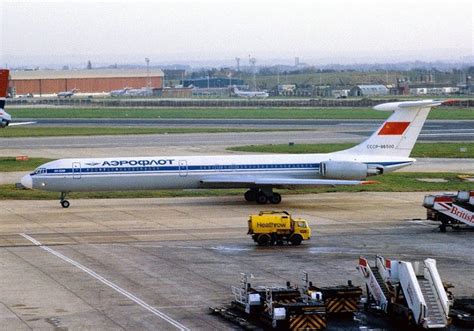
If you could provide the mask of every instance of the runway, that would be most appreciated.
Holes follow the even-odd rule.
[[[355,268],[359,255],[365,255],[371,262],[377,253],[393,259],[421,260],[430,257],[435,258],[443,281],[455,285],[454,295],[471,295],[474,290],[474,266],[470,251],[472,233],[438,233],[435,225],[415,219],[424,218],[425,209],[420,206],[424,193],[348,193],[288,196],[280,208],[292,211],[294,216],[306,218],[313,228],[313,238],[299,247],[257,247],[246,234],[247,216],[258,211],[257,206],[244,203],[240,197],[183,198],[116,200],[75,200],[69,210],[63,210],[56,201],[0,201],[0,255],[2,287],[2,298],[0,306],[0,325],[9,330],[49,329],[64,330],[68,329],[213,330],[232,329],[232,325],[208,313],[208,306],[224,305],[232,301],[231,286],[238,285],[241,272],[250,273],[270,284],[283,284],[287,281],[298,282],[301,270],[306,270],[315,284],[319,286],[345,284],[349,278],[356,285],[362,284]]]
[[[36,121],[37,125],[46,126],[125,126],[149,126],[166,127],[170,126],[183,127],[236,127],[267,128],[308,127],[331,126],[348,126],[352,125],[361,126],[373,125],[377,126],[381,124],[383,120],[370,119],[366,120],[360,119],[186,119],[167,119],[163,118],[151,119],[123,118],[47,118],[37,119],[21,118],[21,121]],[[427,120],[425,123],[425,128],[432,129],[436,128],[453,129],[472,129],[474,125],[474,120]]]
[[[284,129],[299,130],[331,131],[333,132],[344,133],[351,132],[362,135],[367,136],[376,130],[384,120],[328,120],[298,119],[42,119],[38,120],[30,119],[21,119],[27,121],[37,121],[37,126],[55,126],[78,127],[88,126],[101,127],[148,127],[171,128],[243,128],[286,130]],[[474,141],[474,121],[450,120],[433,120],[425,122],[419,141]]]
[[[359,142],[376,130],[380,123],[379,121],[369,121],[299,120],[160,120],[135,120],[132,125],[143,126],[149,125],[163,127],[239,127],[284,130],[272,132],[246,132],[183,134],[139,135],[107,136],[101,137],[95,136],[23,138],[0,138],[0,149],[5,150],[12,149],[52,149],[85,147],[90,148],[115,148],[165,146],[171,147],[176,146],[228,146],[260,144],[314,143],[347,142]],[[474,121],[429,121],[423,128],[418,141],[474,141]],[[57,126],[66,123],[70,125],[116,125],[129,123],[123,120],[53,120],[49,125],[54,122]],[[303,131],[283,131],[289,127],[293,130],[301,129]],[[41,120],[38,125],[44,125]]]

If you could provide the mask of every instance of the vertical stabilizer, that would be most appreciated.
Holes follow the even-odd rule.
[[[386,155],[388,156],[409,157],[431,108],[437,106],[441,105],[444,101],[425,100],[421,101],[411,101],[386,103],[375,106],[374,109],[381,111],[393,111],[393,113],[369,138],[360,144],[352,148],[337,153],[340,154],[346,154],[378,156]]]
[[[4,109],[5,101],[7,94],[8,88],[9,70],[7,69],[0,69],[0,109]]]

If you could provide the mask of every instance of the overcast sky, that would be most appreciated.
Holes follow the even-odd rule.
[[[274,59],[292,59],[298,55],[302,62],[327,61],[331,59],[343,61],[365,62],[376,61],[397,62],[416,59],[421,61],[442,60],[459,61],[473,56],[474,42],[474,9],[472,0],[399,0],[395,1],[373,0],[343,1],[339,0],[311,1],[242,1],[100,1],[22,1],[0,0],[0,44],[1,64],[10,63],[18,64],[31,58],[80,60],[89,58],[94,61],[126,62],[136,58],[141,62],[146,55],[155,63],[166,62],[182,63],[189,60],[233,60],[236,56],[247,59],[249,54],[257,58],[260,63]]]

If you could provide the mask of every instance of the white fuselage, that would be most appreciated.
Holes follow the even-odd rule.
[[[242,91],[236,91],[234,92],[237,96],[241,97],[250,98],[266,98],[270,95],[266,92],[262,92]]]
[[[11,120],[11,115],[2,109],[0,109],[0,120],[10,122]]]
[[[157,157],[82,159],[64,159],[47,163],[42,166],[30,175],[25,176],[22,180],[24,186],[41,190],[61,192],[166,189],[193,189],[210,187],[202,180],[211,176],[225,176],[227,182],[222,184],[213,184],[212,187],[236,188],[249,187],[245,182],[245,177],[273,178],[320,179],[320,162],[329,161],[352,161],[370,164],[383,165],[385,173],[395,170],[413,163],[414,159],[403,157],[390,158],[386,157],[339,155],[335,153],[328,154],[293,154],[206,156],[187,156]],[[232,184],[232,178],[238,179]]]

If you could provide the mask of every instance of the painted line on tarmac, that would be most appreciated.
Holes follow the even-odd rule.
[[[35,245],[42,249],[71,264],[85,272],[97,280],[108,286],[117,292],[123,295],[136,303],[147,310],[175,327],[180,330],[184,331],[188,331],[189,329],[177,321],[148,304],[134,295],[115,284],[98,274],[92,270],[73,260],[62,254],[44,245],[40,242],[34,238],[24,233],[19,233],[19,235],[31,242]]]

